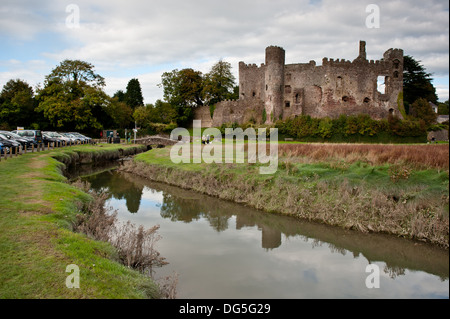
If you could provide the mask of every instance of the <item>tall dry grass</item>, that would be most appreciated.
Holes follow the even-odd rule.
[[[429,169],[427,168],[449,170],[449,144],[419,145],[401,145],[389,144],[385,145],[377,144],[286,144],[280,144],[278,149],[279,155],[291,159],[295,158],[302,159],[307,159],[313,161],[327,161],[342,160],[348,163],[359,161],[367,162],[372,165],[395,164],[407,164],[414,168],[421,169]]]

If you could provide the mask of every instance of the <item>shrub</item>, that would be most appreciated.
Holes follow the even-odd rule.
[[[299,116],[282,121],[276,121],[276,126],[281,134],[294,137],[306,141],[323,141],[346,142],[403,142],[412,141],[417,142],[426,140],[426,124],[421,120],[402,120],[391,115],[387,120],[378,120],[372,119],[369,115],[361,114],[349,116],[342,115],[335,119],[325,118],[313,118],[308,115]]]

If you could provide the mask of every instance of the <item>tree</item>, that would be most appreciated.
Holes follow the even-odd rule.
[[[117,98],[119,102],[124,102],[125,100],[125,92],[121,91],[123,90],[118,90],[113,96],[113,98]]]
[[[53,69],[51,73],[46,78],[47,81],[54,79],[58,79],[62,82],[73,86],[74,90],[80,86],[84,85],[88,85],[96,87],[105,87],[105,82],[104,78],[97,74],[93,70],[94,66],[88,62],[77,60],[64,60],[60,65]]]
[[[116,97],[110,99],[110,103],[106,109],[106,113],[112,118],[114,123],[113,125],[118,128],[123,129],[128,128],[131,124],[135,125],[132,122],[133,109],[126,103],[120,100]]]
[[[412,105],[413,112],[412,115],[418,119],[424,121],[427,127],[434,123],[436,121],[437,115],[433,110],[430,104],[427,100],[423,98],[418,98]]]
[[[132,79],[128,82],[124,98],[125,102],[134,110],[135,108],[139,106],[143,106],[144,104],[141,88],[140,84],[138,79]]]
[[[154,107],[152,108],[151,109],[150,114],[151,112],[151,116],[150,118],[152,122],[165,124],[176,123],[177,117],[177,110],[170,103],[164,102],[158,99],[155,103]]]
[[[443,103],[439,103],[438,106],[438,114],[441,115],[449,115],[449,100],[448,100]]]
[[[210,72],[205,75],[204,80],[204,93],[206,100],[206,104],[211,105],[224,100],[229,99],[233,96],[235,83],[235,78],[231,71],[231,64],[227,62],[221,60],[212,67]]]
[[[19,79],[14,80],[10,80],[4,85],[0,95],[0,122],[4,128],[14,128],[18,126],[28,127],[37,119],[34,111],[35,107],[34,91],[30,85],[24,81]]]
[[[104,92],[102,88],[105,85],[104,78],[94,72],[91,64],[83,61],[75,60],[65,60],[50,73],[46,78],[44,84],[44,88],[38,90],[38,94],[37,99],[39,103],[37,110],[43,113],[44,117],[49,120],[52,126],[59,129],[72,130],[91,131],[103,128],[100,121],[101,115],[105,113],[105,109],[110,103],[109,97]]]
[[[178,116],[177,110],[170,103],[164,102],[158,99],[154,105],[150,104],[136,108],[133,114],[133,116],[137,124],[142,127],[148,127],[152,123],[169,124],[176,123]]]
[[[404,58],[403,87],[403,98],[405,105],[409,106],[415,102],[418,98],[423,98],[430,102],[437,103],[437,99],[436,90],[432,84],[431,74],[426,72],[424,67],[420,63],[410,56],[406,55]]]
[[[193,112],[191,108],[203,105],[203,77],[201,72],[191,69],[175,70],[163,73],[162,78],[162,83],[158,85],[163,87],[164,97],[165,101],[172,105],[177,111],[178,116],[176,121],[180,125],[185,125],[191,120]]]

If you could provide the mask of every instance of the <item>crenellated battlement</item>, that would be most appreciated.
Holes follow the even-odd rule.
[[[260,63],[262,64],[259,66],[258,65],[254,63],[250,64],[247,64],[241,61],[240,63],[239,61],[239,66],[240,68],[251,69],[259,69],[264,67],[264,63]]]
[[[374,118],[387,118],[389,114],[395,114],[402,118],[399,107],[401,103],[403,64],[403,49],[389,48],[379,60],[367,60],[365,41],[360,41],[357,57],[351,61],[347,59],[323,57],[321,65],[316,65],[314,59],[306,63],[285,64],[285,51],[282,47],[274,45],[266,47],[265,54],[265,63],[260,64],[239,62],[239,99],[222,101],[219,108],[215,111],[212,123],[216,125],[230,121],[243,122],[245,116],[250,116],[255,119],[266,119],[264,123],[272,123],[277,120],[300,115],[309,115],[313,117],[337,117],[342,114],[367,114]],[[378,86],[379,77],[385,80],[384,86]]]
[[[352,65],[353,62],[343,59],[336,59],[330,58],[330,59],[326,57],[322,59],[322,65],[325,66],[348,66]]]

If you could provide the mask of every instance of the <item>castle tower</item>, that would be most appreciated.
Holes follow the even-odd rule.
[[[266,66],[265,75],[265,101],[266,119],[266,123],[272,123],[279,119],[282,115],[284,96],[284,79],[285,57],[285,50],[279,47],[273,46],[266,47],[265,68]]]
[[[404,54],[402,49],[390,49],[385,52],[383,56],[383,60],[387,62],[388,69],[386,77],[386,90],[389,95],[389,104],[391,108],[389,111],[394,111],[394,115],[395,114],[400,117],[403,117],[402,110],[404,110],[402,95],[403,97],[403,60]]]

